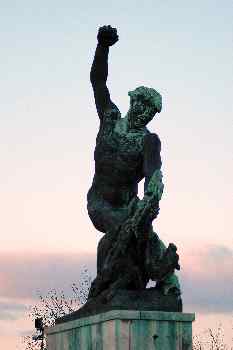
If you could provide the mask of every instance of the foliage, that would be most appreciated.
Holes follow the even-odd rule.
[[[38,304],[30,307],[29,317],[33,320],[37,318],[42,318],[43,326],[52,326],[55,324],[55,320],[58,318],[75,311],[81,307],[85,303],[87,299],[90,287],[91,282],[91,278],[87,269],[83,269],[85,270],[81,274],[81,278],[79,283],[74,283],[71,285],[72,293],[72,297],[68,298],[63,291],[58,292],[54,289],[50,290],[46,295],[42,295],[41,292],[38,292],[39,302]],[[38,331],[35,335],[27,336],[23,337],[23,345],[25,350],[35,350],[46,349],[46,338],[40,337],[40,333]],[[44,340],[44,344],[42,343]]]
[[[214,331],[210,328],[200,336],[195,336],[193,339],[193,350],[233,350],[233,347],[229,347],[225,344],[224,339],[224,334],[223,329],[221,325],[220,324],[216,331]]]

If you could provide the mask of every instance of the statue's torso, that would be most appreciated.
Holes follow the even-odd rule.
[[[143,148],[145,135],[148,131],[146,129],[141,131],[127,131],[125,127],[125,120],[112,118],[103,122],[97,136],[95,152],[95,175],[93,183],[104,198],[109,201],[121,204],[128,201],[131,197],[137,193],[137,184],[143,177]]]

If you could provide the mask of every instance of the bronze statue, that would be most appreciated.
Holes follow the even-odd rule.
[[[163,189],[160,152],[161,148],[160,138],[155,134],[149,131],[146,126],[162,108],[162,99],[160,94],[154,89],[141,86],[128,93],[130,100],[130,107],[126,116],[122,118],[119,110],[112,101],[106,84],[108,75],[108,62],[109,48],[118,41],[117,29],[108,26],[104,26],[99,29],[97,38],[98,42],[90,75],[97,111],[100,121],[99,131],[97,136],[94,156],[95,162],[95,173],[92,185],[88,193],[88,210],[89,216],[96,229],[105,234],[99,242],[97,256],[97,276],[92,284],[89,296],[89,300],[101,295],[105,297],[106,302],[115,296],[119,290],[144,290],[150,279],[157,282],[156,287],[162,294],[173,293],[177,295],[180,294],[178,279],[174,274],[174,269],[179,269],[178,258],[175,245],[171,243],[167,249],[152,229],[152,221],[157,217],[159,210],[159,202],[161,198]],[[144,195],[142,201],[138,197],[138,183],[145,178]]]

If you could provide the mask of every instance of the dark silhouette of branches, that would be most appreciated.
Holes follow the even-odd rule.
[[[72,295],[71,297],[67,297],[63,291],[58,291],[54,289],[50,290],[45,296],[40,291],[38,294],[39,302],[35,305],[30,307],[29,316],[34,322],[36,319],[41,318],[44,327],[49,327],[54,325],[57,318],[64,316],[77,310],[86,302],[88,295],[91,283],[91,278],[89,272],[85,268],[81,274],[80,283],[74,283],[71,285]],[[46,349],[46,338],[37,331],[36,334],[23,337],[23,348],[26,350],[37,350]]]
[[[224,332],[222,327],[220,323],[216,331],[210,328],[200,336],[197,336],[193,337],[193,350],[233,350],[233,346],[230,347],[225,344],[224,337]]]

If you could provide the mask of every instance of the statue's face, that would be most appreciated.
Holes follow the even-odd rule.
[[[146,126],[153,118],[156,112],[156,108],[149,105],[144,101],[142,97],[138,97],[132,96],[130,99],[130,108],[128,114],[129,121],[130,127],[131,128],[139,129]]]

